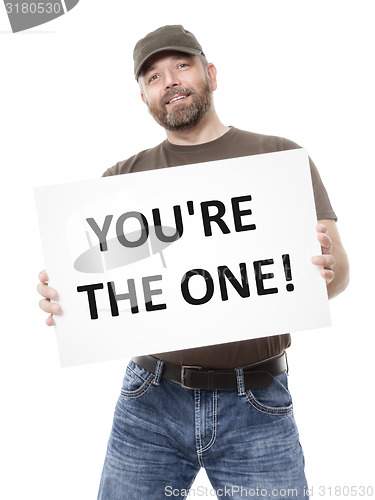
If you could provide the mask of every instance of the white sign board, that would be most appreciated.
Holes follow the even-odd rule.
[[[321,252],[316,237],[316,215],[307,152],[303,149],[287,151],[149,171],[53,186],[36,188],[36,198],[46,265],[51,285],[58,290],[63,314],[55,318],[61,365],[65,366],[229,342],[328,326],[330,322],[326,287],[318,268],[311,263],[311,257]]]

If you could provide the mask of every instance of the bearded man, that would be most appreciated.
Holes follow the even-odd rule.
[[[304,499],[308,497],[303,454],[294,417],[287,378],[286,350],[292,342],[288,333],[268,337],[138,357],[131,360],[126,370],[121,393],[116,408],[99,490],[99,500],[159,500],[169,496],[185,498],[200,468],[204,467],[218,497],[241,498],[245,496]],[[155,121],[165,129],[167,137],[161,144],[118,163],[103,174],[108,176],[298,148],[297,144],[284,138],[246,132],[223,124],[219,119],[213,103],[213,93],[217,87],[217,74],[215,66],[208,62],[195,36],[181,26],[164,26],[149,34],[137,43],[134,50],[134,71],[140,87],[142,99]],[[348,263],[336,225],[336,217],[316,167],[310,159],[317,216],[317,235],[323,254],[312,258],[312,264],[320,266],[322,278],[326,281],[329,298],[339,294],[348,285]],[[44,298],[39,302],[42,309],[50,314],[46,324],[53,325],[53,313],[61,313],[61,306],[48,300],[57,297],[57,292],[49,286],[47,274],[44,270],[40,275],[39,291]]]

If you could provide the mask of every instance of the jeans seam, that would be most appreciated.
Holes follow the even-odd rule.
[[[136,398],[144,394],[149,388],[152,384],[154,377],[154,376],[151,372],[150,374],[140,388],[135,391],[128,392],[123,389],[121,391],[121,395],[125,398],[129,399]]]
[[[200,390],[196,390],[194,391],[195,395],[195,421],[196,443],[196,449],[197,453],[198,461],[201,467],[204,467],[202,453],[202,442],[201,433],[200,402]]]
[[[265,406],[258,402],[251,392],[252,391],[248,391],[246,395],[246,397],[248,401],[253,407],[262,412],[267,414],[284,415],[291,413],[293,410],[293,405],[288,406],[290,407],[282,408],[274,408]]]
[[[201,450],[202,453],[206,451],[211,447],[212,447],[216,439],[217,431],[217,390],[213,391],[213,413],[212,424],[213,428],[212,435],[210,442],[203,448]]]
[[[142,375],[138,373],[134,370],[128,365],[127,368],[135,375],[140,378],[145,382],[147,381],[147,377],[146,380]],[[137,364],[136,366],[138,366]]]

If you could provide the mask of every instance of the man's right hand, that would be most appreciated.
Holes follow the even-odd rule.
[[[41,283],[38,284],[37,289],[38,293],[43,297],[44,297],[39,303],[40,308],[47,313],[51,314],[46,320],[46,325],[51,326],[55,325],[54,321],[53,314],[57,314],[61,313],[61,305],[55,302],[51,303],[51,299],[56,300],[58,295],[56,290],[48,286],[48,276],[45,270],[44,270],[39,273],[38,277]]]

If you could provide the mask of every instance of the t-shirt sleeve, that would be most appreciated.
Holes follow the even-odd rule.
[[[138,155],[134,155],[127,159],[119,162],[110,168],[109,168],[103,173],[102,177],[127,174],[132,172],[137,161],[138,156],[141,155],[141,154],[145,152],[142,152]]]
[[[309,156],[310,169],[312,181],[314,196],[316,210],[317,220],[328,219],[332,219],[337,221],[337,217],[332,207],[328,194],[322,181],[319,173],[317,168],[311,158]],[[302,147],[297,144],[287,139],[283,138],[284,150],[296,149]]]
[[[108,168],[102,175],[102,177],[110,176],[113,175],[112,170],[112,168]]]
[[[110,168],[107,169],[102,175],[102,177],[117,175],[123,174],[124,166],[125,161],[120,161]]]

